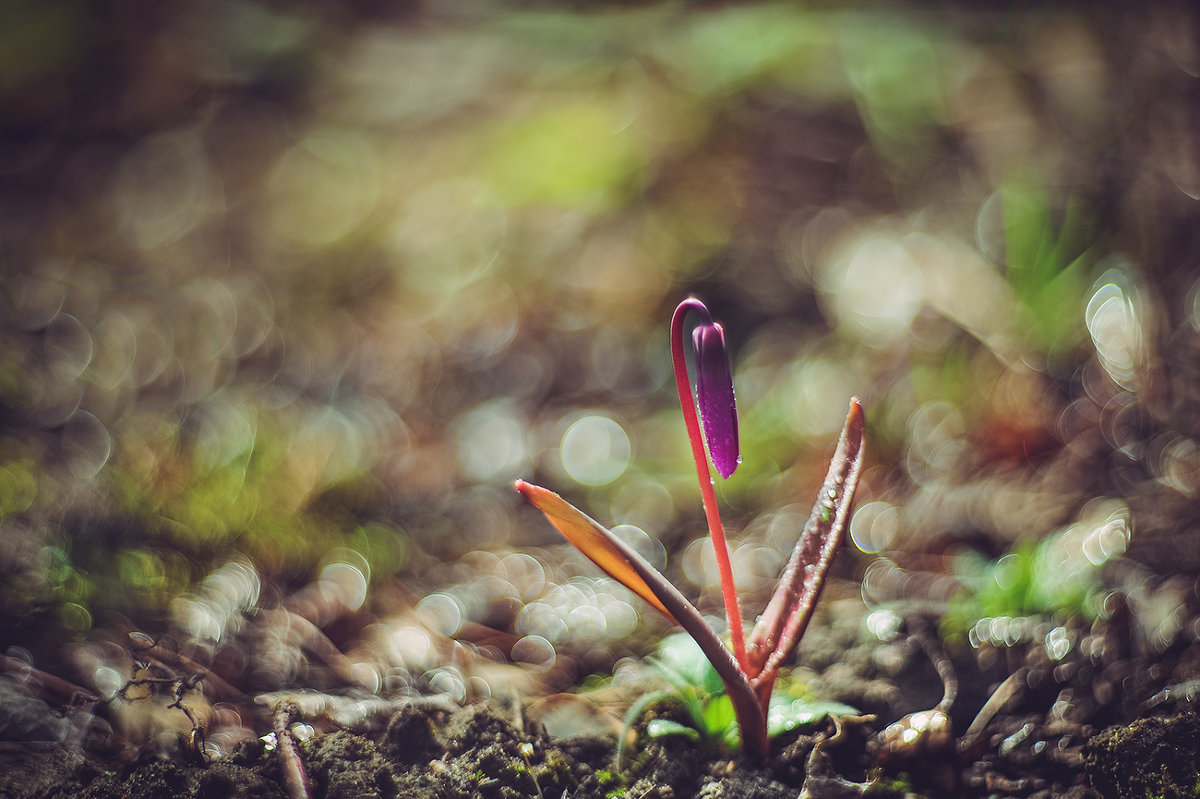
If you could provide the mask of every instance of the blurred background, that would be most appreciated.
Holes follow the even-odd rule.
[[[580,557],[510,487],[518,476],[548,486],[623,535],[715,614],[720,607],[689,450],[672,386],[667,331],[673,305],[695,293],[724,325],[734,362],[745,462],[719,488],[748,615],[756,614],[806,519],[852,394],[868,414],[868,463],[833,595],[948,601],[973,585],[1003,594],[1015,563],[1030,574],[1020,596],[974,614],[1098,606],[1113,562],[1140,579],[1197,568],[1200,477],[1200,39],[1192,6],[872,3],[855,10],[787,3],[494,4],[490,3],[6,2],[0,15],[0,640],[6,657],[62,674],[111,696],[130,630],[161,637],[246,690],[353,684],[369,692],[440,689],[460,699],[491,688],[459,669],[463,651],[563,688],[647,648],[667,626]]]

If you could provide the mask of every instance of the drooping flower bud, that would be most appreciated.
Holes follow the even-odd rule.
[[[713,322],[699,325],[692,331],[697,367],[697,402],[709,452],[714,466],[723,479],[728,479],[735,471],[740,461],[740,452],[737,411],[730,365],[723,330],[720,324]]]

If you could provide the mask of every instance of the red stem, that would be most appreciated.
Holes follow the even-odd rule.
[[[713,482],[687,370],[685,354],[684,322],[688,310],[694,310],[701,314],[705,322],[711,324],[711,318],[705,306],[694,297],[680,303],[673,316],[671,326],[671,338],[672,356],[679,399],[688,433],[702,496],[702,501],[717,561],[728,624],[730,628],[734,656],[743,673],[748,671],[744,632],[726,539],[720,517]]]

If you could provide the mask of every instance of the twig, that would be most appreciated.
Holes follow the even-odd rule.
[[[1023,686],[1028,671],[1024,666],[1015,671],[999,685],[986,702],[967,729],[959,744],[959,751],[969,751],[990,722]]]
[[[42,698],[49,703],[67,707],[77,707],[81,705],[100,701],[100,697],[85,689],[65,679],[33,667],[23,661],[0,654],[0,672],[9,672],[21,675],[31,687],[37,687]]]
[[[276,742],[276,747],[288,793],[289,799],[311,799],[311,784],[294,738],[289,728],[290,723],[299,713],[299,706],[295,701],[288,699],[280,702],[276,708],[273,720]]]
[[[839,718],[835,715],[831,717],[835,730],[833,735],[824,734],[819,736],[810,753],[806,763],[806,775],[798,799],[856,799],[865,795],[866,791],[873,785],[874,781],[860,783],[849,781],[836,772],[830,756],[826,751],[827,746],[841,743],[844,737],[844,722],[853,721],[857,723],[874,719],[872,716]]]
[[[130,698],[128,693],[132,688],[149,687],[152,692],[142,699],[155,695],[155,689],[159,687],[169,687],[173,701],[166,705],[166,709],[179,709],[187,718],[191,727],[191,733],[186,743],[188,752],[201,764],[207,762],[206,746],[206,729],[191,707],[184,702],[184,696],[187,691],[196,689],[197,684],[203,679],[204,673],[195,673],[182,676],[172,674],[168,668],[160,664],[158,668],[161,673],[168,673],[167,677],[131,677],[117,692],[116,697],[126,701],[138,701],[139,697]],[[135,665],[135,673],[138,668],[145,668],[149,671],[149,665]]]
[[[957,697],[958,689],[957,678],[951,661],[938,641],[928,620],[919,616],[914,616],[909,619],[912,636],[922,648],[937,672],[943,684],[943,698],[932,710],[948,714]]]
[[[249,704],[249,699],[242,692],[198,662],[182,654],[160,645],[147,635],[140,632],[130,632],[129,639],[135,656],[156,661],[164,665],[182,672],[190,677],[194,684],[200,680],[204,681],[214,699],[244,704]]]
[[[290,640],[296,643],[303,649],[331,668],[338,678],[351,685],[359,685],[354,675],[352,662],[328,637],[319,626],[302,614],[281,607],[275,613],[280,614],[280,623],[291,632]]]
[[[513,722],[513,726],[517,729],[523,732],[525,731],[525,717],[522,699],[519,690],[512,696]]]
[[[889,725],[877,735],[874,742],[876,759],[880,762],[908,762],[923,758],[934,758],[953,751],[953,730],[949,712],[957,697],[958,683],[952,663],[937,639],[929,622],[919,615],[909,618],[910,635],[920,646],[933,665],[943,685],[943,698],[932,708],[911,713]]]

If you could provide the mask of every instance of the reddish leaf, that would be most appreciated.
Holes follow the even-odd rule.
[[[841,543],[861,469],[863,453],[864,416],[861,405],[856,398],[851,400],[848,416],[826,478],[810,517],[785,569],[774,595],[752,632],[748,645],[750,673],[762,702],[767,697],[779,667],[791,654],[807,626],[831,562]]]

